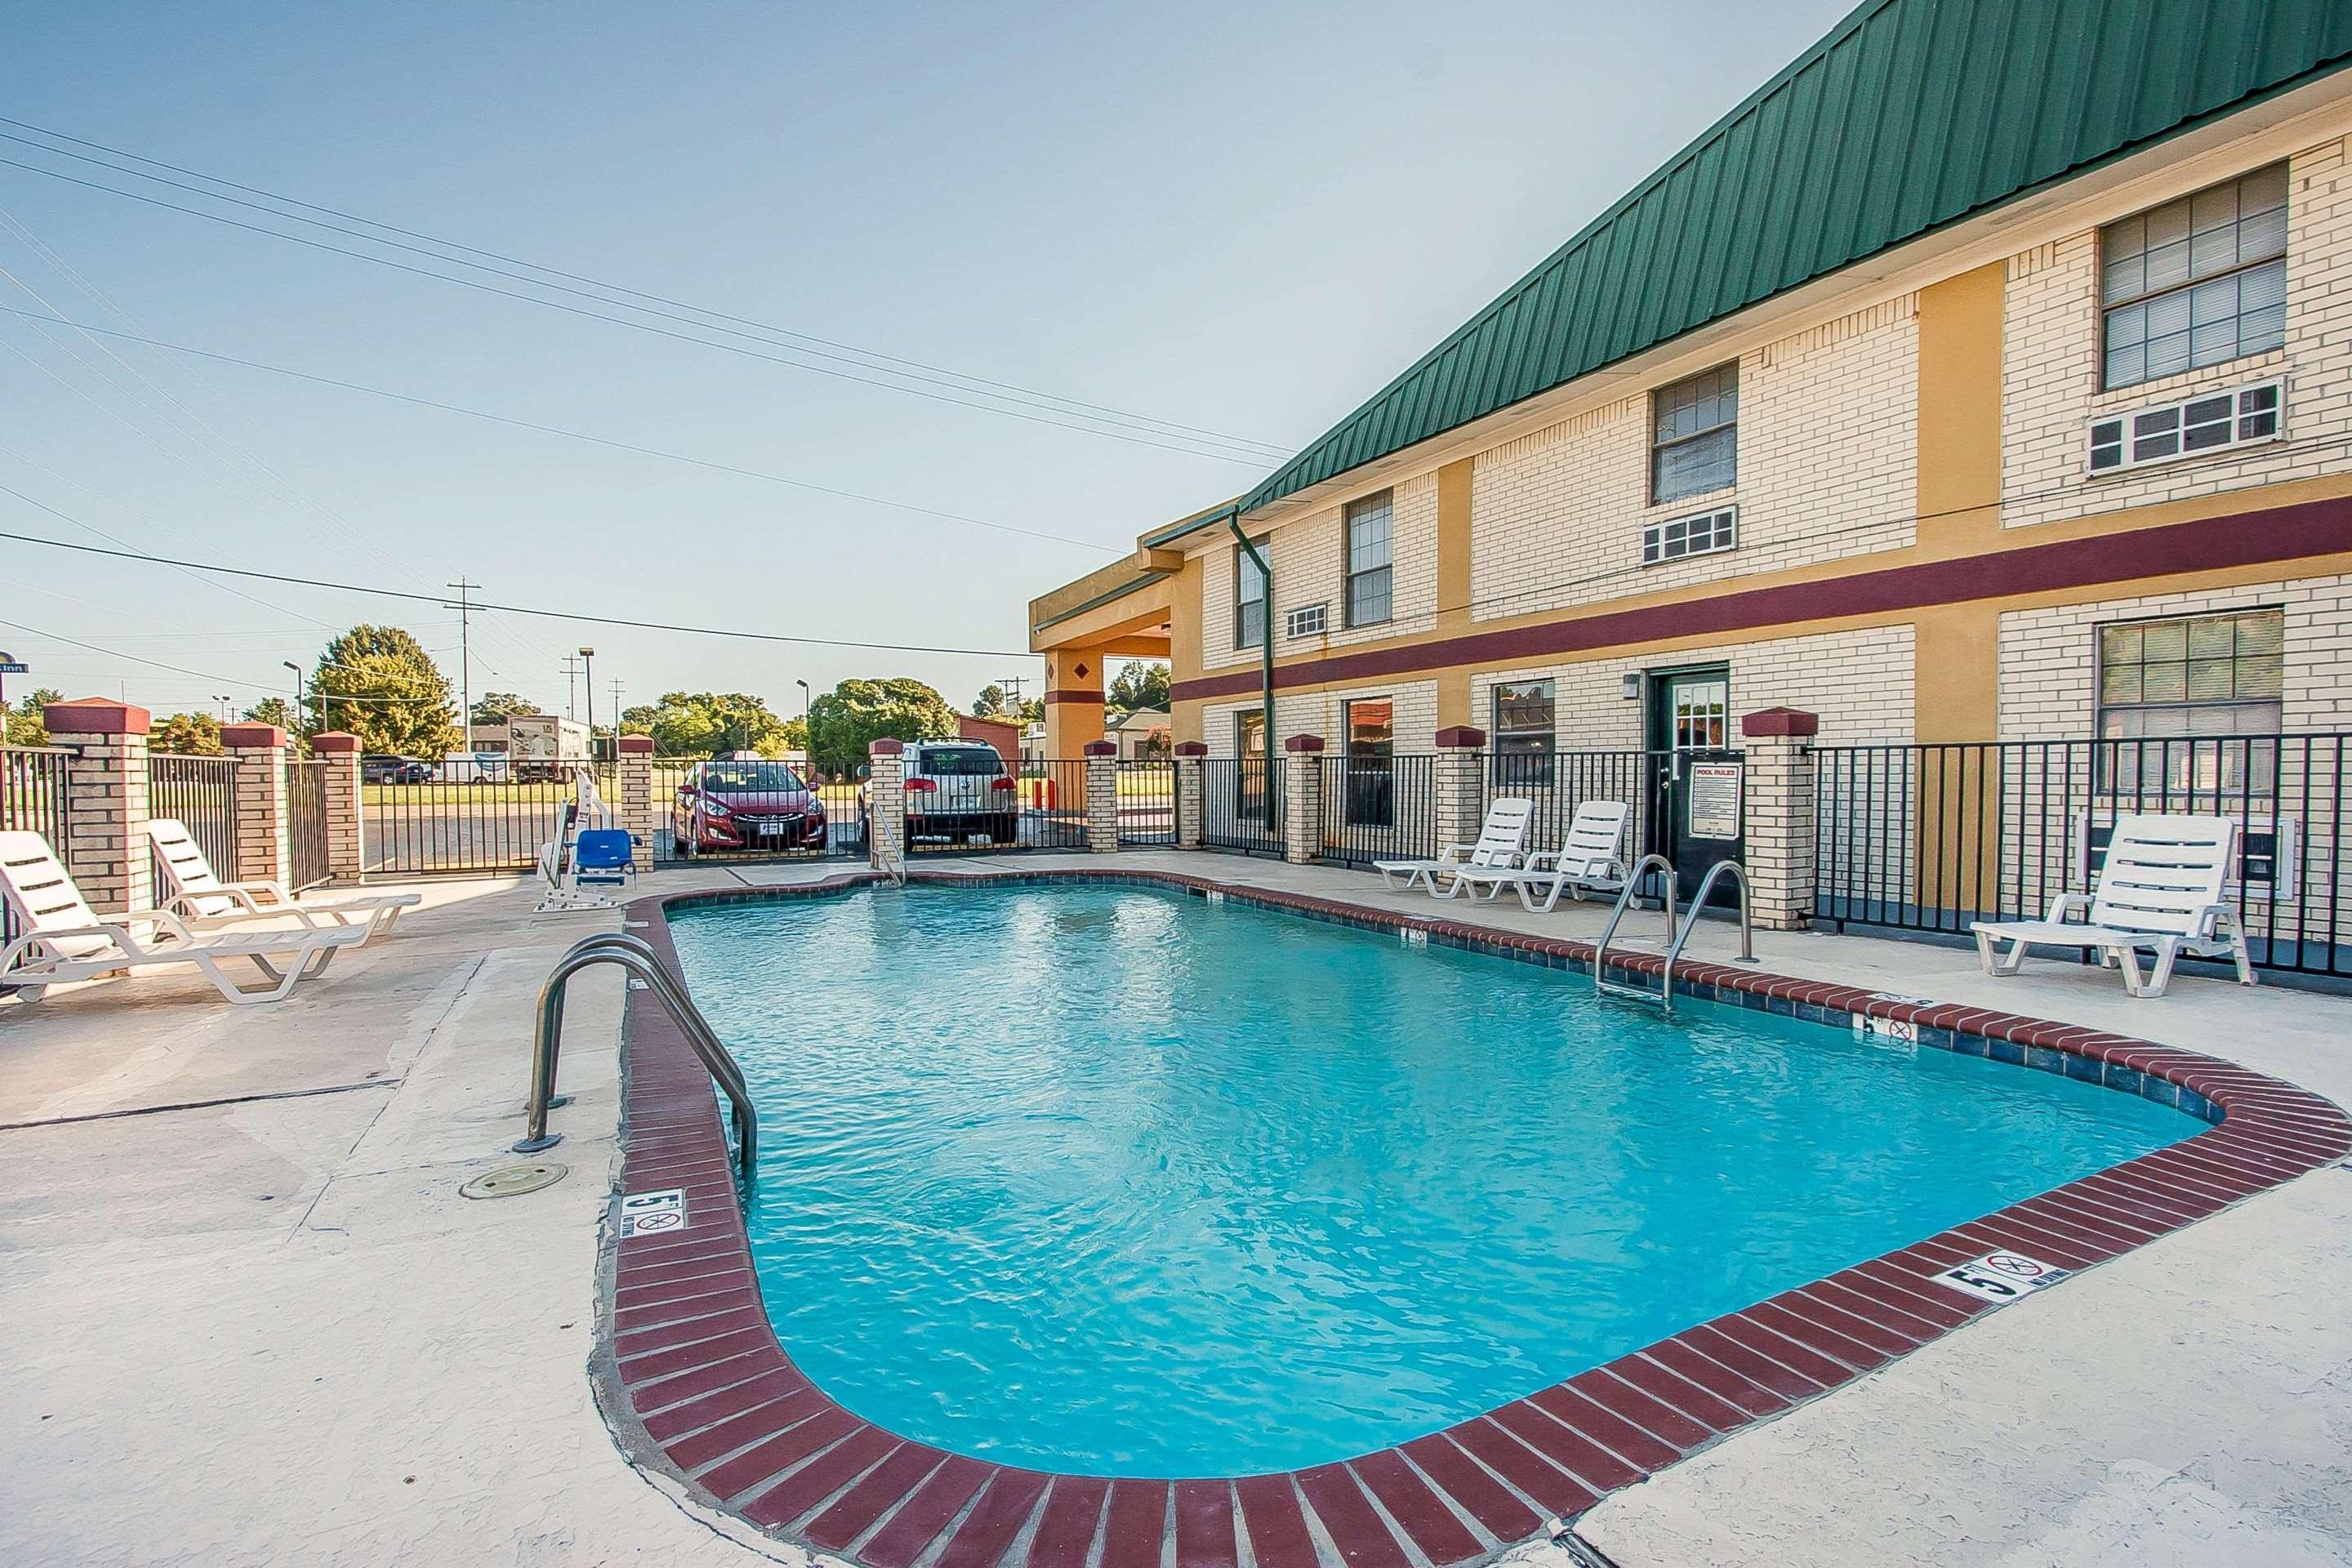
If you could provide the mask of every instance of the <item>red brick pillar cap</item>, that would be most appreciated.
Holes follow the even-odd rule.
[[[1485,731],[1469,725],[1457,725],[1440,730],[1435,736],[1435,745],[1441,749],[1482,749],[1486,743],[1486,738]]]
[[[1205,742],[1190,741],[1178,743],[1173,747],[1174,755],[1181,758],[1202,758],[1207,756],[1209,749]]]
[[[283,749],[289,744],[287,731],[274,724],[249,722],[224,726],[221,732],[222,743],[230,749]]]
[[[324,731],[312,735],[310,743],[313,753],[331,755],[358,753],[361,748],[360,739],[354,734],[341,731]]]
[[[617,743],[619,752],[624,754],[641,754],[649,755],[655,751],[655,742],[650,736],[636,734],[625,734],[619,737]]]
[[[885,737],[869,742],[869,756],[897,756],[903,753],[904,746],[902,742],[897,739]]]
[[[1747,738],[1780,737],[1802,738],[1817,736],[1819,729],[1818,716],[1811,712],[1786,707],[1774,707],[1746,715],[1741,721],[1741,733]]]
[[[1309,754],[1324,752],[1326,743],[1323,737],[1310,734],[1299,734],[1287,737],[1284,742],[1285,752],[1296,754]]]
[[[1090,758],[1115,758],[1118,750],[1115,742],[1106,740],[1087,742],[1082,749],[1085,756]]]
[[[152,721],[149,710],[113,700],[89,698],[48,704],[44,707],[44,728],[54,733],[89,735],[142,735],[150,732]]]

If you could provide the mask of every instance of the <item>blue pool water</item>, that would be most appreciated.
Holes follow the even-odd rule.
[[[671,918],[689,988],[751,1079],[764,1132],[750,1232],[770,1316],[795,1360],[841,1405],[907,1436],[1007,1463],[1102,1474],[1241,1474],[1324,1462],[1421,1436],[1702,1321],[2201,1130],[2174,1109],[2053,1075],[1706,1004],[1676,1012],[1600,998],[1580,975],[1154,889],[1065,886],[879,889],[831,898],[689,907]]]

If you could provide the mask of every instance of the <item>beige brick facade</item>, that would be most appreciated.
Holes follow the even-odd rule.
[[[1896,548],[1910,542],[1916,437],[1916,299],[1907,296],[1796,333],[1740,355],[1737,481],[1735,487],[1657,506],[1649,503],[1651,388],[1480,454],[1474,470],[1472,502],[1473,617],[1508,617]],[[1642,539],[1648,524],[1727,506],[1738,507],[1738,548],[1644,568]]]
[[[1286,523],[1271,534],[1267,552],[1274,577],[1272,631],[1277,658],[1286,658],[1432,630],[1437,616],[1437,479],[1433,471],[1391,487],[1391,616],[1387,621],[1369,626],[1345,626],[1345,505],[1335,505]],[[1262,657],[1257,646],[1237,648],[1234,594],[1237,545],[1228,533],[1213,536],[1203,550],[1201,595],[1204,668],[1256,664]],[[1291,609],[1315,605],[1325,606],[1327,629],[1324,635],[1293,638],[1286,635],[1286,617]],[[1363,495],[1377,495],[1383,487],[1370,487]]]
[[[2101,391],[2097,233],[2091,227],[2011,258],[2003,316],[2001,483],[2004,524],[2018,527],[2352,470],[2352,169],[2340,137],[2297,153],[2289,160],[2286,342],[2279,350],[2111,392]],[[2086,476],[2088,424],[2094,417],[2282,375],[2287,378],[2286,416],[2281,442],[2091,479]]]

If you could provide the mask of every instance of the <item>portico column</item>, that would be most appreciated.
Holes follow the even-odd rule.
[[[1065,761],[1084,757],[1087,744],[1105,738],[1104,656],[1098,648],[1061,648],[1048,654],[1045,699],[1045,750],[1047,760]]]

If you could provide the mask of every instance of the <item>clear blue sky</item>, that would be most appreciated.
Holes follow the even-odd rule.
[[[1842,0],[1758,5],[1197,4],[1172,7],[903,5],[167,5],[23,0],[0,58],[0,114],[255,186],[892,355],[1293,449],[1326,428],[1828,28]],[[0,167],[0,207],[154,338],[1086,542],[1093,552],[583,444],[107,340],[136,375],[72,333],[0,315],[0,483],[141,548],[431,593],[464,573],[493,600],[793,634],[1017,651],[1028,597],[1111,558],[1146,527],[1242,489],[1274,465],[1171,451],[955,406],[559,313]],[[365,618],[410,626],[457,679],[456,614],[303,588],[215,584],[0,541],[0,643],[69,695],[123,693],[161,713],[280,691],[331,631]],[[992,677],[1039,673],[1038,660],[792,647],[490,615],[476,620],[474,684],[562,705],[562,656],[585,640],[632,703],[671,689],[750,689],[796,713],[794,679],[914,674],[961,704]],[[0,265],[76,321],[124,324],[4,223]],[[341,244],[353,242],[0,141],[0,155]],[[0,529],[93,542],[92,534],[0,493]],[[5,278],[0,304],[39,308]]]

